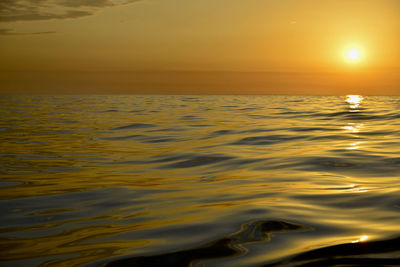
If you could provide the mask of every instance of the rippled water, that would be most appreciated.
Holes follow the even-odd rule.
[[[320,96],[167,96],[156,95],[15,96],[0,97],[1,179],[0,264],[6,266],[103,266],[186,266],[236,266],[291,265],[324,266],[330,264],[350,264],[395,265],[400,262],[400,97]]]

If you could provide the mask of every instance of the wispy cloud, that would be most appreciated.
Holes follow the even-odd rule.
[[[4,29],[0,28],[0,35],[19,35],[16,33],[11,29]]]
[[[104,8],[115,6],[130,4],[141,0],[81,0],[77,1],[67,0],[27,0],[23,1],[9,0],[0,0],[0,22],[31,21],[61,19],[74,19],[92,15]]]
[[[13,30],[12,29],[0,28],[0,35],[37,35],[48,34],[52,34],[57,33],[54,31],[44,31],[38,32],[26,33],[16,32]]]

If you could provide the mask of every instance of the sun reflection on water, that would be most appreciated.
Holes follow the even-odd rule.
[[[14,106],[0,105],[4,114],[0,129],[2,141],[2,174],[7,180],[0,185],[1,198],[7,203],[1,222],[3,239],[2,260],[21,266],[30,266],[34,264],[16,264],[25,259],[43,265],[81,265],[121,256],[156,256],[161,251],[180,259],[193,252],[209,251],[216,260],[201,259],[212,265],[260,265],[321,247],[334,247],[328,251],[338,252],[336,245],[359,248],[378,238],[383,240],[398,233],[400,222],[398,199],[399,187],[398,148],[399,98],[363,97],[343,97],[223,96],[205,96],[189,98],[185,96],[135,96],[73,96],[54,98],[50,96],[16,98]],[[221,245],[205,247],[207,241],[234,240]],[[243,253],[237,240],[251,240],[242,247],[249,252]],[[304,228],[292,233],[297,227],[289,224],[292,219]],[[225,251],[237,253],[225,258]],[[27,120],[21,114],[32,115]],[[114,106],[117,111],[107,112]]]
[[[348,132],[355,133],[359,133],[361,128],[363,127],[363,124],[361,123],[348,123],[348,125],[344,126],[343,125],[343,129],[347,130]]]
[[[368,190],[366,188],[362,187],[356,187],[350,191],[353,191],[351,192],[357,193],[361,193],[368,192]]]
[[[368,192],[369,190],[369,189],[365,187],[361,187],[357,185],[352,184],[352,186],[351,184],[348,188],[349,192],[354,193],[361,193]]]
[[[364,143],[360,141],[352,143],[350,143],[348,148],[347,146],[347,150],[355,150],[360,148],[360,144]]]
[[[365,241],[369,238],[368,237],[367,235],[364,235],[362,236],[357,240],[352,241],[352,243],[357,243]]]
[[[345,101],[349,104],[351,109],[357,109],[360,105],[364,98],[360,95],[347,95]]]

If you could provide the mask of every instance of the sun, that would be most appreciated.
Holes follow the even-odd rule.
[[[354,46],[346,48],[344,52],[344,56],[345,60],[349,63],[357,63],[361,61],[362,57],[363,54],[361,49],[359,47],[355,47]]]
[[[360,59],[360,54],[359,50],[355,49],[350,49],[347,53],[347,58],[351,61],[356,61]]]

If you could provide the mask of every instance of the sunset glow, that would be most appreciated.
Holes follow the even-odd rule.
[[[360,51],[357,49],[352,49],[348,51],[347,56],[348,60],[352,62],[359,61],[360,59]]]
[[[386,94],[393,95],[399,92],[400,44],[400,6],[398,1],[385,0],[379,1],[317,1],[244,1],[240,0],[198,1],[168,0],[120,0],[62,1],[42,0],[39,7],[35,0],[11,1],[0,10],[0,55],[1,59],[0,74],[1,92],[78,93],[82,92],[115,93],[261,94],[306,94],[343,95],[354,93],[363,95]]]
[[[399,262],[400,244],[400,0],[83,0],[0,0],[0,128],[1,154],[0,206],[2,213],[0,266],[338,266],[379,266]]]

